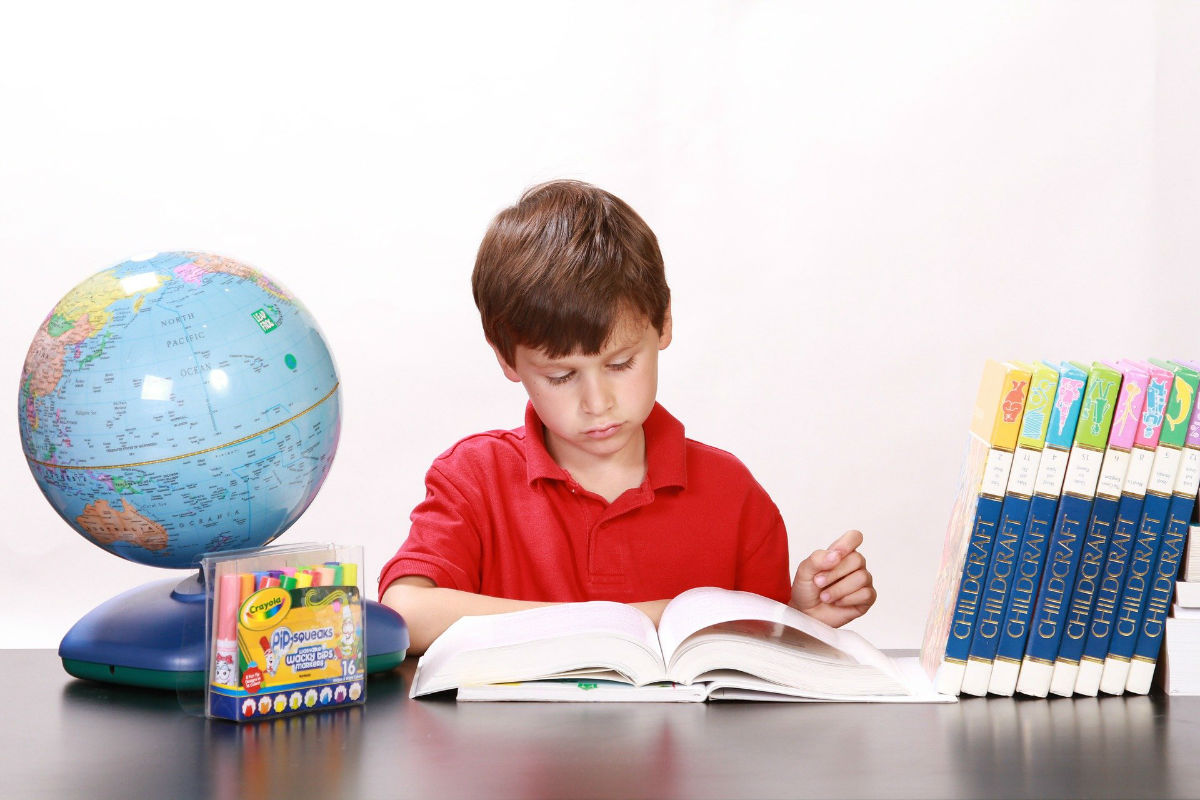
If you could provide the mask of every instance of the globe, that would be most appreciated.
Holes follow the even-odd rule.
[[[340,434],[339,380],[331,354],[314,319],[295,296],[262,272],[230,259],[206,253],[166,252],[103,269],[73,288],[51,310],[35,334],[23,366],[18,395],[19,430],[27,462],[42,493],[62,518],[88,541],[119,557],[155,567],[196,567],[202,554],[266,545],[288,529],[310,505],[330,470]]]

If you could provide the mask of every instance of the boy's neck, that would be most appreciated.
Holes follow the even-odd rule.
[[[543,427],[543,436],[547,450],[554,461],[568,473],[574,481],[586,490],[602,497],[610,503],[629,489],[640,487],[645,478],[647,470],[645,434],[643,427],[639,426],[636,433],[620,451],[606,456],[597,456],[561,446],[550,431]]]

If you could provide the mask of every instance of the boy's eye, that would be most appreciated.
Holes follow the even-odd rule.
[[[560,375],[554,375],[546,376],[546,380],[552,385],[562,385],[569,381],[574,375],[574,370]]]
[[[622,371],[630,369],[634,366],[634,358],[632,357],[625,361],[608,365],[610,370],[617,371]]]

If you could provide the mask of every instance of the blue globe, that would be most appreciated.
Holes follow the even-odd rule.
[[[156,567],[196,567],[202,554],[268,544],[293,524],[313,501],[331,467],[340,433],[339,380],[331,354],[314,319],[291,293],[259,271],[230,259],[203,253],[169,252],[123,263],[90,276],[63,297],[36,332],[22,370],[18,400],[20,436],[27,462],[41,491],[62,518],[87,540],[122,558]]]

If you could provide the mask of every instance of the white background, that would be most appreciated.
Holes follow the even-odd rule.
[[[695,438],[737,453],[774,497],[790,528],[793,564],[849,527],[862,528],[880,601],[855,627],[881,647],[918,647],[953,496],[975,388],[984,358],[1200,357],[1195,311],[1200,122],[1200,7],[1185,3],[799,3],[771,2],[404,4],[6,4],[0,31],[0,362],[14,400],[25,350],[53,303],[88,274],[144,251],[202,248],[259,266],[298,294],[320,322],[338,361],[344,392],[344,428],[336,462],[320,497],[280,543],[320,540],[363,544],[368,582],[403,539],[430,460],[464,434],[522,423],[523,391],[504,380],[482,338],[468,283],[475,250],[491,216],[531,184],[555,177],[582,177],[625,198],[659,234],[674,300],[675,341],[662,357],[660,398]],[[76,619],[99,603],[164,572],[115,559],[73,533],[42,498],[25,465],[12,407],[0,431],[0,564],[0,646],[53,647]]]

